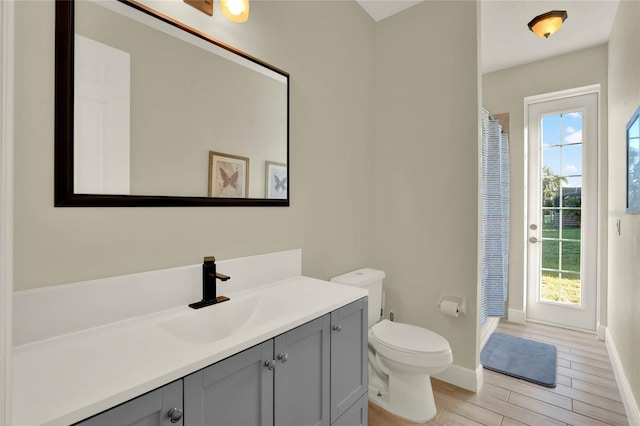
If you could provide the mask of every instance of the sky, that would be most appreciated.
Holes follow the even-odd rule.
[[[582,167],[583,117],[582,112],[570,112],[566,113],[546,116],[542,117],[542,166],[549,166],[554,173],[566,177],[568,181],[562,186],[571,187],[582,187]]]

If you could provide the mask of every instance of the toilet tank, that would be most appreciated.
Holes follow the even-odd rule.
[[[368,327],[370,328],[381,319],[382,300],[382,283],[386,273],[382,271],[368,268],[364,268],[331,278],[331,282],[364,288],[368,290]]]

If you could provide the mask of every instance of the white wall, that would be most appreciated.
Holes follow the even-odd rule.
[[[606,258],[607,234],[606,230],[607,194],[607,46],[600,46],[569,54],[495,72],[482,75],[482,103],[493,114],[510,113],[510,132],[511,219],[509,265],[509,294],[508,305],[510,310],[524,312],[524,307],[526,270],[525,253],[527,236],[525,220],[526,149],[524,142],[524,97],[595,84],[601,84],[600,114],[602,118],[600,131],[601,139],[599,154],[600,195],[599,210],[600,264],[598,277],[600,300],[600,322],[606,324],[607,265]]]
[[[420,4],[378,23],[376,30],[376,109],[375,130],[376,152],[376,265],[386,271],[387,311],[394,310],[396,320],[427,327],[445,336],[452,346],[454,364],[472,370],[478,365],[479,355],[477,350],[478,232],[478,192],[479,102],[477,28],[477,4],[473,1],[433,1]],[[443,316],[437,308],[438,299],[443,292],[466,296],[468,303],[467,315],[457,318]],[[455,21],[455,36],[451,36],[450,29]]]
[[[640,215],[626,215],[626,151],[625,132],[626,124],[640,103],[640,4],[636,1],[621,1],[617,13],[609,43],[608,67],[609,97],[609,205],[608,213],[609,247],[609,265],[608,330],[617,350],[626,377],[635,398],[636,410],[640,402],[640,307]],[[621,234],[616,234],[616,221],[621,223]]]
[[[374,177],[373,133],[374,23],[356,2],[292,1],[252,2],[249,22],[241,25],[225,22],[221,14],[211,18],[181,1],[170,3],[194,18],[193,22],[214,36],[289,72],[291,76],[291,208],[53,208],[54,50],[54,1],[16,2],[15,218],[15,290],[21,290],[110,276],[198,263],[208,254],[225,259],[295,248],[303,248],[305,274],[323,279],[373,263]]]

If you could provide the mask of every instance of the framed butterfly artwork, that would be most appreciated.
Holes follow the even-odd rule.
[[[211,151],[209,151],[209,176],[208,197],[233,198],[248,198],[249,188],[249,158],[228,154]]]
[[[265,166],[266,174],[265,179],[266,185],[265,194],[267,199],[286,199],[288,195],[288,183],[287,168],[286,164],[279,163],[267,161]]]

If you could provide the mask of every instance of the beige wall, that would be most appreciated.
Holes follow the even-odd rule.
[[[374,23],[356,2],[252,2],[250,22],[244,25],[225,23],[220,14],[213,19],[194,9],[188,12],[214,35],[289,72],[291,76],[291,208],[53,208],[54,52],[54,1],[16,2],[15,155],[15,290],[21,290],[102,277],[200,263],[204,255],[215,255],[223,259],[294,248],[303,248],[304,274],[324,278],[373,263],[374,196],[373,107]],[[192,8],[182,2],[170,2],[177,8]]]
[[[606,325],[606,244],[607,240],[606,225],[606,209],[607,191],[606,180],[607,158],[607,46],[600,46],[565,55],[483,75],[482,80],[482,103],[493,114],[510,113],[510,138],[511,212],[511,221],[509,267],[509,296],[508,305],[510,310],[524,311],[525,290],[524,286],[526,270],[525,259],[526,236],[525,207],[525,174],[526,148],[524,144],[524,97],[531,96],[595,84],[601,84],[600,110],[601,118],[601,144],[599,152],[600,176],[600,209],[599,226],[601,253],[601,261],[598,278],[600,285],[600,322]]]
[[[609,193],[608,227],[609,231],[609,268],[608,329],[618,352],[625,373],[635,397],[636,404],[640,406],[640,363],[638,359],[640,352],[640,253],[640,215],[626,215],[626,155],[625,132],[626,124],[640,103],[640,20],[640,4],[636,1],[621,1],[619,7],[609,43]],[[616,221],[620,221],[621,229],[620,236],[616,231]]]
[[[387,311],[394,310],[396,320],[427,327],[445,336],[453,348],[454,364],[474,370],[478,364],[476,345],[478,276],[477,269],[478,202],[478,100],[477,5],[474,1],[426,2],[380,22],[376,29],[376,111],[375,130],[376,152],[376,265],[386,271]],[[443,316],[437,308],[438,299],[443,292],[467,296],[467,315],[457,318]],[[452,22],[456,23],[456,37],[447,37]]]

